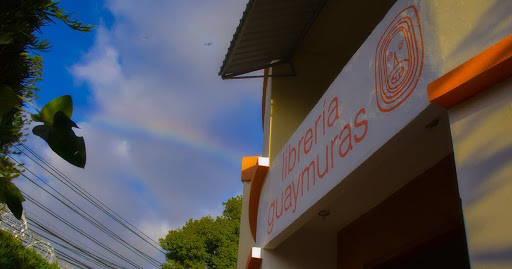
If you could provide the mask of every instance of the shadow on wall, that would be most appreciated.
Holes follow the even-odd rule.
[[[475,40],[481,40],[488,41],[490,46],[496,43],[509,34],[512,27],[512,18],[511,14],[512,8],[512,1],[506,0],[496,1],[481,17],[475,24],[470,33],[466,37],[461,40],[457,47],[455,47],[446,58],[458,58],[457,54],[470,50]]]
[[[451,110],[450,116],[459,183],[472,265],[476,268],[512,268],[512,199],[512,77],[492,87],[492,91],[486,91],[478,96],[478,100],[486,100],[484,104],[476,104],[474,98]],[[431,33],[431,43],[426,48],[431,58],[433,71],[441,76],[510,35],[512,27],[512,0],[496,0],[484,1],[476,0],[456,1],[430,0],[420,2],[421,12],[425,14],[422,23],[426,33]],[[453,24],[454,19],[461,23]],[[458,113],[452,113],[454,109]]]
[[[421,13],[426,14],[422,18],[422,27],[426,30],[423,34],[430,35],[425,39],[433,41],[426,47],[427,55],[432,55],[431,59],[434,71],[439,73],[439,75],[443,75],[481,52],[483,48],[488,48],[508,36],[512,27],[512,1],[506,0],[490,0],[484,2],[480,0],[452,1],[438,0],[430,0],[420,2]],[[455,17],[457,24],[453,23]],[[438,8],[442,6],[445,8]]]
[[[452,133],[458,173],[459,187],[463,205],[471,260],[474,265],[497,266],[512,266],[512,214],[509,208],[512,204],[512,90],[512,78],[495,85],[492,89],[479,95],[477,99],[470,99],[465,104],[455,107],[450,119],[452,126]]]

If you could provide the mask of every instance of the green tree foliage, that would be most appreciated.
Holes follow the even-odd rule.
[[[0,268],[10,269],[25,268],[38,268],[59,269],[58,265],[54,264],[50,264],[44,259],[34,250],[28,249],[23,246],[22,242],[9,233],[4,231],[0,230]]]
[[[0,179],[10,181],[19,176],[19,170],[8,156],[19,153],[11,147],[24,139],[25,125],[31,121],[23,111],[27,104],[35,108],[32,102],[37,98],[36,93],[38,89],[35,84],[42,79],[42,57],[38,55],[30,55],[31,52],[49,49],[50,45],[49,41],[38,37],[42,27],[54,22],[54,19],[59,20],[77,31],[89,31],[94,27],[71,19],[71,15],[58,6],[59,0],[2,0],[0,4]],[[44,107],[38,114],[32,115],[33,120],[43,122],[43,125],[37,126],[34,133],[44,139],[55,152],[71,164],[81,167],[85,167],[85,144],[82,138],[75,135],[71,128],[77,126],[70,118],[69,105],[72,112],[72,103],[68,95],[54,100]],[[17,213],[18,209],[22,210],[21,199],[16,206],[11,198],[9,207],[17,217],[22,215]],[[15,185],[2,184],[10,188],[2,188],[0,191],[18,191]],[[0,198],[12,197],[16,197],[18,193],[0,193]]]
[[[236,196],[223,203],[224,207],[223,215],[214,218],[209,215],[197,220],[191,219],[182,227],[175,230],[171,230],[164,239],[160,239],[160,244],[163,249],[167,251],[166,256],[167,261],[163,267],[175,269],[187,268],[235,268],[237,259],[242,197]]]
[[[15,168],[15,164],[8,158],[8,154],[15,155],[20,153],[15,150],[11,150],[11,146],[24,139],[27,134],[22,133],[27,130],[23,127],[31,121],[24,112],[22,113],[23,102],[18,95],[28,100],[33,100],[38,97],[34,94],[39,90],[35,84],[41,80],[42,70],[42,57],[38,55],[30,56],[25,52],[21,52],[18,57],[14,57],[9,53],[4,53],[5,45],[0,45],[0,107],[2,107],[0,111],[0,175],[10,180],[19,176],[18,170]],[[9,59],[2,65],[4,56]],[[19,60],[18,64],[14,63]]]

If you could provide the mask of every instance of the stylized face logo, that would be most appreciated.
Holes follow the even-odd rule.
[[[421,73],[423,62],[423,46],[420,26],[416,8],[412,6],[405,9],[392,21],[379,41],[376,51],[375,64],[375,80],[376,86],[377,104],[380,110],[384,112],[391,111],[400,105],[413,91],[416,86]]]
[[[386,62],[387,84],[388,88],[392,91],[397,89],[401,84],[406,76],[406,74],[409,69],[409,56],[407,48],[404,48],[404,38],[402,34],[397,34],[393,39],[388,49],[387,57]]]

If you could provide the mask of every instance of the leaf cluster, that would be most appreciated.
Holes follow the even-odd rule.
[[[72,15],[58,6],[60,0],[12,0],[10,1],[0,1],[0,179],[10,182],[19,175],[20,171],[9,157],[20,153],[10,148],[18,143],[24,141],[24,136],[28,135],[25,126],[32,121],[28,114],[22,112],[27,105],[33,106],[32,102],[37,99],[37,90],[36,83],[42,79],[42,57],[38,55],[30,55],[30,52],[45,51],[51,46],[47,39],[40,39],[38,35],[43,27],[58,20],[75,30],[84,32],[92,30],[93,26],[72,19]],[[69,162],[80,167],[85,167],[85,145],[82,137],[77,137],[72,130],[77,125],[70,119],[69,104],[72,108],[72,100],[68,97],[58,98],[43,108],[42,114],[36,114],[34,120],[45,123],[33,130],[34,133],[44,139],[55,152]],[[0,188],[0,198],[15,197],[18,190],[15,186],[2,183],[5,188]],[[15,213],[21,208],[21,202],[15,204],[12,199],[8,206]],[[14,213],[17,217],[22,215]]]
[[[70,118],[72,114],[73,106],[71,97],[68,95],[57,98],[48,103],[38,114],[31,114],[31,118],[35,121],[44,123],[33,128],[33,133],[45,140],[53,151],[70,163],[81,168],[85,167],[86,159],[86,152],[85,143],[83,137],[77,137],[71,128],[79,128]],[[5,158],[0,160],[5,170],[0,171],[0,203],[6,203],[10,210],[12,211],[16,218],[20,219],[23,211],[22,203],[24,199],[21,193],[11,181],[20,172],[14,165],[11,160],[6,157],[7,153]],[[13,170],[15,174],[11,174],[9,169]]]
[[[180,269],[185,268],[235,268],[237,259],[242,197],[236,196],[223,203],[225,208],[222,216],[214,218],[209,215],[197,220],[191,219],[182,227],[175,230],[171,230],[164,239],[160,239],[160,244],[166,252],[166,261],[164,268]]]
[[[42,57],[38,55],[30,56],[29,51],[48,50],[50,43],[46,40],[41,40],[38,35],[43,27],[58,20],[63,22],[74,30],[86,32],[91,30],[93,26],[72,19],[72,15],[59,7],[59,0],[25,0],[21,1],[0,1],[0,125],[0,159],[4,160],[0,165],[4,177],[13,178],[17,175],[16,171],[8,168],[12,165],[5,155],[10,153],[10,147],[21,140],[24,135],[23,127],[31,121],[22,111],[24,107],[31,104],[38,97],[34,94],[39,90],[35,84],[42,79]],[[53,117],[48,124],[52,126]]]
[[[51,23],[55,23],[55,19],[60,20],[71,28],[78,31],[87,32],[91,30],[94,26],[80,22],[72,19],[72,15],[59,7],[60,0],[25,0],[21,1],[0,1],[0,44],[9,44],[16,43],[24,46],[22,50],[47,50],[50,46],[50,42],[45,39],[40,39],[36,34],[41,32],[41,27],[49,25]]]

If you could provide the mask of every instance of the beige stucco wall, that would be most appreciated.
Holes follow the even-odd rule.
[[[272,114],[270,144],[270,161],[272,162],[275,157],[320,98],[333,80],[339,72],[339,68],[332,68],[336,63],[329,57],[306,52],[298,52],[295,56],[295,67],[297,71],[297,76],[288,78],[273,78],[271,81],[272,92],[271,93],[271,110]],[[287,67],[283,66],[273,67],[272,73],[285,72]]]
[[[434,40],[429,45],[425,46],[425,55],[431,55],[430,63],[439,75],[445,74],[478,54],[484,49],[489,47],[495,44],[510,34],[512,25],[512,1],[506,0],[423,0],[418,2],[423,14],[422,19],[422,25],[425,40]]]
[[[465,220],[470,258],[473,268],[512,268],[512,212],[510,208],[512,204],[512,79],[509,79],[455,107],[449,111],[460,192]]]
[[[462,201],[467,233],[469,251],[472,268],[512,268],[512,212],[508,209],[512,203],[512,81],[510,79],[453,108],[449,112],[460,193]],[[433,62],[434,67],[443,75],[509,35],[512,28],[512,1],[500,0],[483,1],[477,0],[453,1],[433,0],[420,2],[420,7],[428,11],[427,21],[423,24],[432,39],[438,39],[437,46],[426,47],[426,54],[439,55]]]

